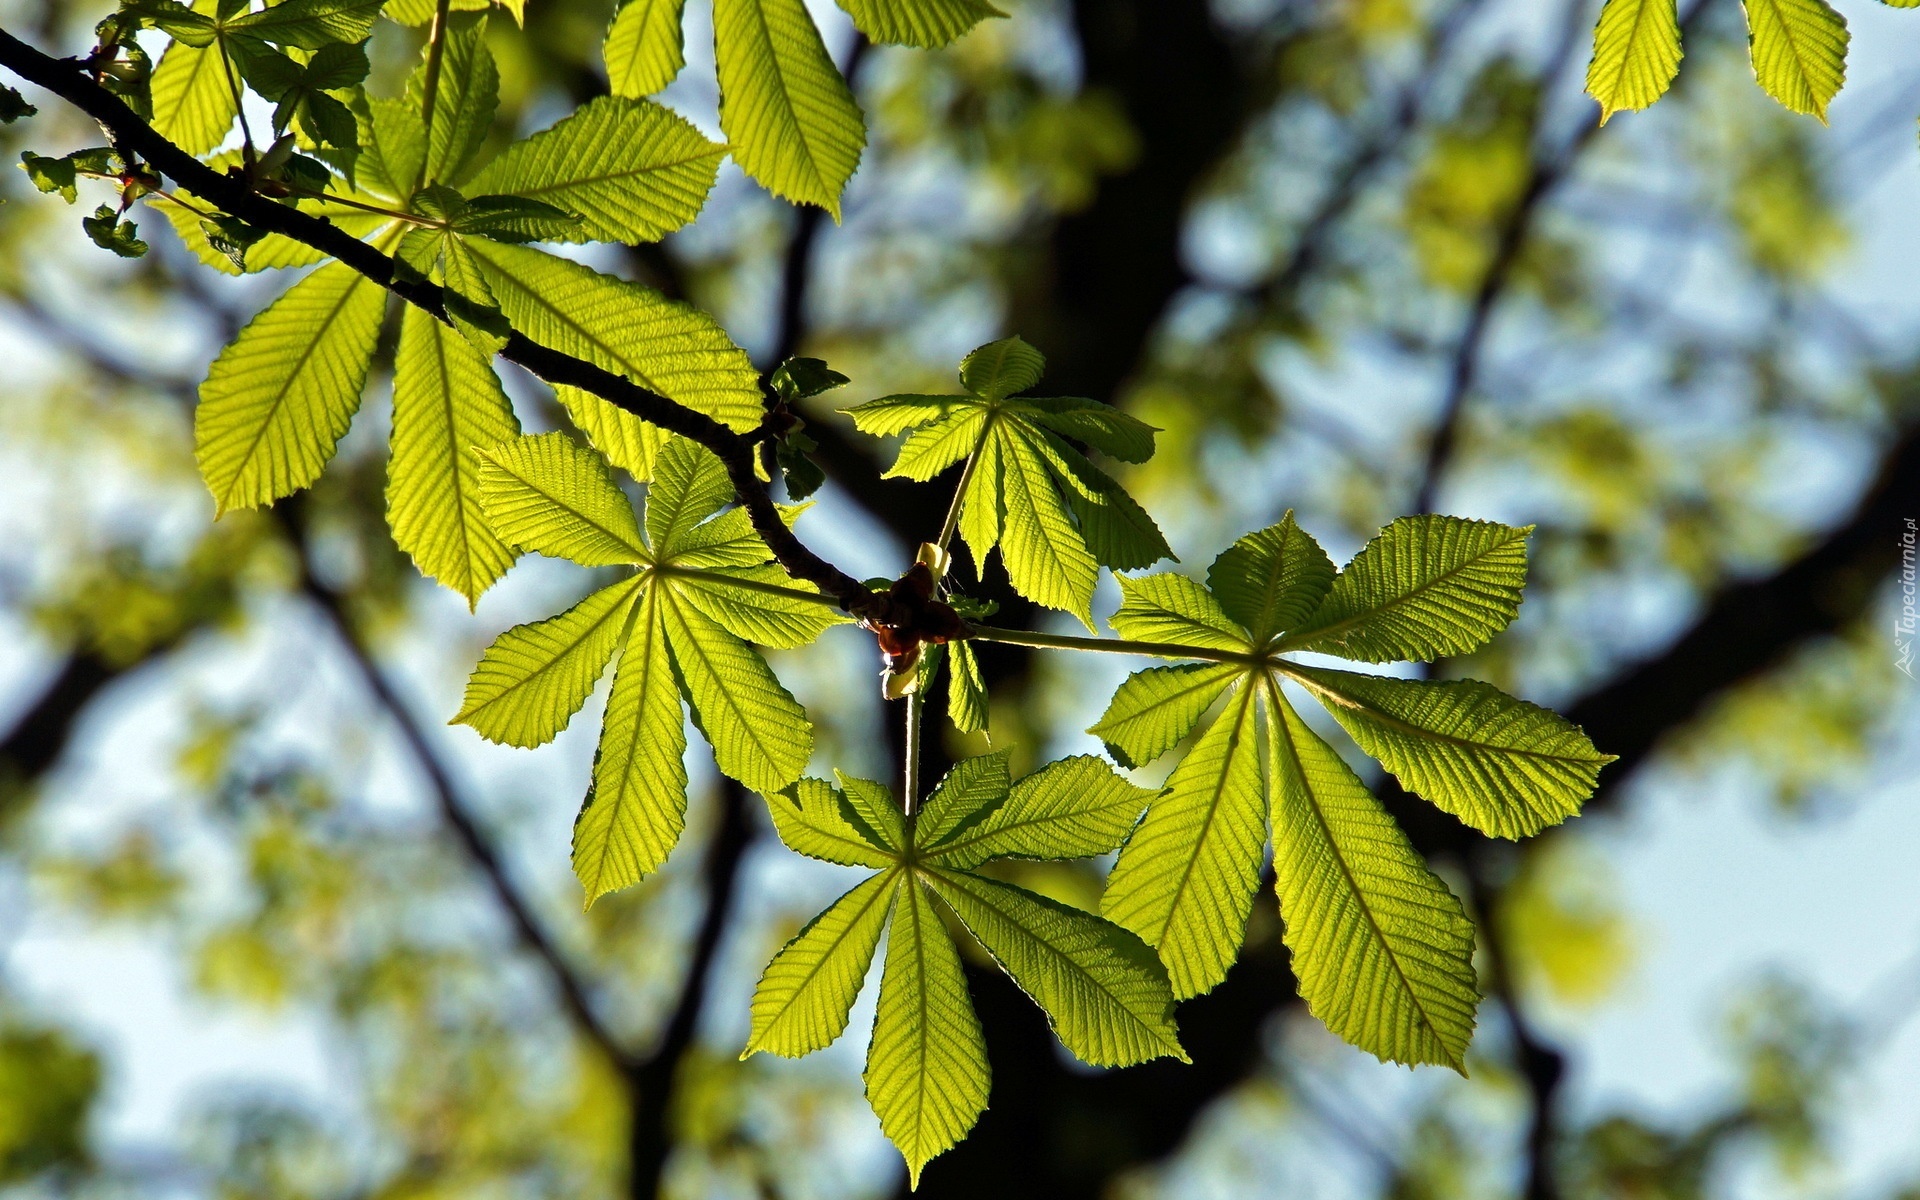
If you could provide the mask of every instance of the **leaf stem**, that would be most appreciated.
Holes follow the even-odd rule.
[[[918,771],[921,735],[922,696],[917,688],[905,697],[906,708],[905,721],[902,809],[910,827],[918,808]]]
[[[1051,634],[972,625],[969,630],[971,639],[1034,648],[1077,650],[1241,664],[1252,667],[1270,667],[1276,665],[1269,656],[1243,651],[1235,651],[1173,643]]]

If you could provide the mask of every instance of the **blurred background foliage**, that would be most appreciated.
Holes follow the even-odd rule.
[[[1597,3],[1553,0],[1002,0],[1009,13],[936,54],[858,46],[842,17],[817,4],[873,126],[840,226],[773,201],[730,167],[695,227],[596,263],[711,307],[765,367],[804,350],[854,377],[835,405],[893,391],[938,391],[971,346],[1016,330],[1048,353],[1050,389],[1115,401],[1165,429],[1157,458],[1126,476],[1189,559],[1287,511],[1338,549],[1416,507],[1537,525],[1534,583],[1519,625],[1482,656],[1442,666],[1568,709],[1619,762],[1586,817],[1525,845],[1491,844],[1381,787],[1479,921],[1484,1007],[1468,1080],[1385,1069],[1336,1044],[1298,1010],[1271,908],[1256,912],[1245,962],[1182,1016],[1194,1062],[1099,1075],[1067,1064],[1003,977],[972,972],[996,1070],[992,1108],[971,1141],[927,1170],[927,1195],[1691,1198],[1920,1196],[1911,1028],[1920,922],[1843,829],[1891,806],[1896,855],[1916,848],[1915,697],[1890,638],[1901,520],[1919,515],[1914,117],[1920,26],[1859,0],[1853,81],[1826,128],[1782,112],[1750,85],[1738,6],[1707,0],[1687,15],[1689,64],[1668,102],[1600,129],[1579,85]],[[860,1097],[858,1045],[799,1062],[737,1061],[749,986],[770,952],[844,883],[837,869],[782,856],[748,800],[707,775],[686,842],[662,874],[581,914],[566,839],[591,752],[577,737],[525,755],[441,725],[491,634],[583,595],[587,571],[529,560],[471,616],[406,566],[383,523],[384,415],[371,403],[317,489],[271,512],[213,520],[190,457],[192,389],[216,347],[284,281],[200,271],[154,215],[136,216],[155,253],[126,263],[88,247],[68,212],[6,172],[0,216],[0,603],[0,1187],[24,1196],[311,1198],[891,1195],[905,1180]],[[1659,924],[1698,893],[1633,890],[1643,845],[1736,875],[1760,836],[1835,887],[1798,941],[1731,906],[1681,956],[1752,943],[1740,970],[1711,979],[1709,1012],[1632,1003],[1697,995],[1662,981]],[[825,408],[808,415],[833,479],[810,523],[824,548],[861,574],[897,573],[945,500],[875,476],[879,455]],[[503,141],[600,92],[605,0],[532,0],[525,29],[495,20]],[[1078,750],[1120,668],[986,650],[994,743],[1034,756]],[[821,761],[872,774],[890,759],[868,643],[849,629],[775,663],[821,726]],[[104,10],[63,0],[0,0],[0,25],[74,51]],[[1708,1086],[1600,1087],[1621,1045],[1650,1047],[1636,1062],[1711,1056]],[[715,130],[706,5],[692,0],[688,70],[665,98]],[[94,140],[74,114],[53,103],[0,140],[50,153]],[[1021,865],[1026,885],[1090,905],[1099,877],[1085,867]],[[415,34],[381,25],[375,85],[390,86]],[[564,423],[537,383],[508,377],[530,428]],[[1851,964],[1843,982],[1794,957],[1811,939]],[[1729,830],[1661,822],[1706,806]]]

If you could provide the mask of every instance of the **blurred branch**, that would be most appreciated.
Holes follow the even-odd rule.
[[[1528,176],[1512,209],[1501,226],[1493,252],[1477,286],[1451,356],[1442,399],[1413,498],[1414,512],[1432,512],[1437,492],[1454,455],[1467,400],[1478,381],[1480,363],[1492,316],[1507,292],[1547,197],[1567,178],[1604,127],[1597,119],[1597,106],[1583,98],[1581,104],[1591,112],[1559,150],[1542,149],[1544,117],[1568,66],[1579,64],[1573,52],[1582,42],[1580,36],[1588,19],[1588,6],[1581,0],[1574,0],[1567,8],[1554,53],[1544,74],[1531,117],[1536,142]],[[1693,30],[1708,7],[1707,0],[1695,0],[1680,22],[1683,36]]]
[[[301,589],[325,616],[379,708],[392,720],[426,779],[440,814],[468,859],[483,876],[493,896],[510,921],[518,940],[542,963],[572,1024],[617,1068],[628,1072],[632,1064],[627,1051],[594,1010],[583,977],[539,921],[529,900],[521,893],[475,814],[452,780],[450,768],[380,667],[372,651],[345,611],[345,597],[314,575],[303,532],[282,505],[283,526],[299,552],[302,570]]]

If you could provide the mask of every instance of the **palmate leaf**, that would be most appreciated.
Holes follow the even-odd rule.
[[[841,191],[857,166],[866,140],[861,110],[833,62],[801,0],[716,0],[713,13],[717,70],[721,92],[721,123],[741,168],[775,194],[795,202],[818,205],[839,220]]]
[[[1826,121],[1827,106],[1844,83],[1846,56],[1850,37],[1845,19],[1823,0],[1743,0],[1750,34],[1751,59],[1757,83],[1784,107]]]
[[[1601,106],[1602,125],[1617,111],[1645,109],[1667,92],[1678,72],[1682,56],[1681,36],[1675,0],[1607,0],[1596,25],[1593,54],[1586,80],[1586,90]]]
[[[467,242],[501,307],[515,328],[545,345],[581,357],[742,431],[756,427],[764,410],[757,374],[746,356],[708,315],[640,286],[531,248],[472,239]]]
[[[589,793],[575,826],[574,865],[590,904],[600,895],[632,884],[665,862],[684,826],[687,778],[684,762],[686,706],[710,743],[720,770],[762,791],[775,792],[797,779],[812,752],[812,733],[805,712],[743,639],[732,610],[759,598],[806,604],[797,588],[769,598],[759,574],[772,556],[735,514],[713,515],[732,498],[719,460],[692,443],[677,438],[662,448],[644,529],[601,458],[558,433],[513,439],[478,452],[480,498],[491,526],[507,544],[598,567],[630,566],[635,573],[595,593],[561,616],[507,630],[482,655],[457,718],[491,740],[530,747],[555,737],[589,696],[611,658],[618,657]],[[789,617],[779,630],[786,645],[842,619],[823,599],[819,618]],[[719,601],[733,606],[714,616]]]
[[[1312,650],[1366,662],[1425,661],[1477,650],[1515,619],[1526,576],[1526,538],[1532,528],[1430,515],[1399,518],[1379,533],[1339,575],[1317,610],[1277,644],[1280,650]]]
[[[1529,836],[1574,814],[1596,786],[1599,769],[1614,757],[1597,752],[1579,728],[1549,710],[1512,698],[1489,684],[1471,680],[1433,682],[1397,679],[1297,666],[1289,673],[1315,693],[1358,744],[1415,792],[1483,832],[1508,839]]]
[[[477,154],[490,131],[497,106],[499,75],[485,40],[486,16],[459,14],[452,18],[446,35],[430,128],[426,132],[426,154],[420,182],[460,185],[475,164]],[[424,111],[425,63],[409,77],[405,103],[416,113]],[[412,181],[393,181],[410,191]]]
[[[175,41],[167,48],[150,82],[153,105],[152,125],[161,135],[192,155],[203,155],[217,148],[228,136],[238,112],[233,87],[222,67],[218,49]],[[217,8],[217,0],[197,0],[193,11],[212,18]]]
[[[865,1075],[869,1100],[916,1182],[924,1165],[963,1137],[986,1107],[989,1080],[982,1038],[942,910],[963,925],[1043,1009],[1066,1048],[1092,1064],[1125,1065],[1165,1055],[1186,1058],[1176,1036],[1165,972],[1150,950],[1131,934],[1095,916],[974,873],[970,869],[996,857],[1066,858],[1106,852],[1123,839],[1149,794],[1119,779],[1100,761],[1081,757],[1056,764],[1009,786],[1005,752],[959,762],[928,800],[910,831],[885,786],[842,776],[840,788],[806,779],[768,800],[780,838],[793,850],[828,861],[872,867],[878,872],[814,920],[774,958],[755,992],[752,1030],[743,1057],[762,1050],[796,1056],[825,1046],[840,1034],[878,945],[877,913],[885,914],[888,950]]]
[[[636,99],[651,96],[664,89],[685,66],[681,17],[686,0],[627,0],[616,12],[602,51],[610,88],[614,95]]]
[[[1458,899],[1428,869],[1365,786],[1339,756],[1308,727],[1274,687],[1267,692],[1274,865],[1286,937],[1309,1009],[1337,1034],[1394,1062],[1444,1064],[1463,1071],[1478,995],[1472,964],[1473,927]]]
[[[488,359],[453,329],[409,305],[402,314],[402,332],[395,365],[392,451],[387,495],[389,523],[397,543],[424,573],[474,602],[512,563],[513,555],[488,524],[480,505],[478,448],[492,447],[517,436],[520,427]]]
[[[964,34],[982,19],[1007,15],[983,0],[840,0],[841,5],[861,32],[875,42],[933,48],[946,45]]]
[[[1045,362],[1037,350],[1016,337],[977,348],[961,363],[960,378],[967,394],[954,396],[899,395],[883,397],[846,410],[863,432],[882,437],[912,430],[887,476],[928,480],[964,460],[957,528],[978,566],[997,545],[1016,591],[1038,603],[1075,613],[1091,629],[1091,598],[1100,567],[1145,567],[1172,554],[1157,526],[1120,486],[1064,439],[1071,438],[1125,461],[1142,462],[1152,454],[1154,428],[1108,406],[1074,398],[1031,398],[1017,395],[1039,381]]]
[[[1269,815],[1283,919],[1304,998],[1335,1032],[1386,1060],[1461,1065],[1475,1006],[1470,930],[1458,903],[1428,871],[1352,772],[1300,719],[1280,691],[1282,679],[1300,684],[1412,790],[1481,830],[1504,837],[1531,832],[1577,812],[1607,760],[1567,721],[1476,681],[1425,683],[1302,666],[1277,656],[1290,648],[1356,652],[1372,659],[1390,645],[1421,654],[1440,646],[1477,645],[1513,617],[1524,578],[1524,530],[1434,516],[1394,522],[1335,578],[1324,554],[1289,516],[1238,541],[1211,566],[1211,591],[1182,576],[1122,577],[1123,603],[1112,624],[1124,635],[1158,643],[1155,653],[1172,658],[1183,645],[1208,662],[1146,669],[1127,679],[1093,728],[1124,762],[1145,763],[1177,747],[1224,695],[1223,712],[1194,741],[1124,846],[1110,879],[1102,911],[1156,947],[1179,997],[1207,991],[1225,977],[1243,938]]]
[[[214,361],[200,390],[195,422],[196,458],[219,511],[264,505],[307,485],[316,479],[358,407],[386,302],[384,290],[341,263],[320,267],[254,318]]]
[[[702,207],[727,147],[710,142],[672,110],[646,102],[600,96],[553,126],[509,147],[472,178],[466,190],[475,195],[509,195],[541,201],[583,218],[575,231],[554,241],[652,242],[695,219]]]

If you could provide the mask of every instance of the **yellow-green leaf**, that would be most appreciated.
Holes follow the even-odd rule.
[[[851,16],[856,27],[874,42],[932,48],[943,46],[961,36],[983,19],[1007,15],[983,0],[840,0],[841,7]]]
[[[469,680],[461,709],[452,722],[469,726],[491,741],[526,748],[552,741],[587,700],[625,634],[641,583],[637,576],[595,592],[565,612],[545,620],[516,626],[502,633],[485,652]]]
[[[900,875],[887,870],[854,887],[804,926],[768,964],[753,995],[751,1032],[741,1059],[760,1051],[796,1058],[828,1046],[844,1032],[850,1011],[867,974],[894,900]]]
[[[616,13],[605,40],[603,54],[611,91],[617,96],[636,98],[651,96],[665,88],[685,65],[681,16],[685,0],[628,0]]]
[[[317,478],[359,405],[386,302],[384,290],[341,263],[320,267],[255,317],[213,363],[201,388],[195,422],[196,458],[219,511],[263,505],[306,486]]]
[[[1678,72],[1682,56],[1681,34],[1675,0],[1606,0],[1595,29],[1593,54],[1586,80],[1586,91],[1601,104],[1603,125],[1615,112],[1642,110],[1652,105],[1667,91]]]
[[[772,192],[793,202],[819,205],[839,220],[842,189],[857,167],[866,140],[863,114],[826,49],[802,0],[715,0],[714,15],[717,68],[721,92],[721,123],[740,166]]]
[[[613,482],[604,461],[558,432],[517,439],[479,451],[481,499],[489,522],[504,541],[519,548],[570,560],[585,566],[607,566],[645,562],[651,558],[629,502]]]
[[[1846,56],[1850,37],[1845,19],[1823,0],[1745,0],[1752,63],[1757,83],[1787,109],[1814,116],[1825,123],[1827,107],[1844,83]]]

